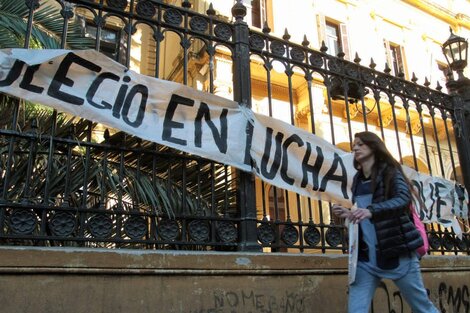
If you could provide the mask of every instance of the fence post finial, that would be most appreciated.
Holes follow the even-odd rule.
[[[231,10],[233,17],[235,17],[236,21],[241,21],[246,16],[247,12],[247,8],[243,5],[242,0],[237,0]]]

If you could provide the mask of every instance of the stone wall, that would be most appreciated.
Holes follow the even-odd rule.
[[[347,299],[347,257],[342,255],[313,255],[193,252],[170,252],[131,250],[10,247],[2,247],[0,251],[0,313],[32,312],[37,313],[74,312],[127,313],[154,312],[208,313],[293,312],[346,312]],[[433,301],[442,312],[470,312],[470,256],[428,256],[421,262],[425,284]],[[387,282],[377,290],[373,304],[374,312],[411,312],[393,283]]]

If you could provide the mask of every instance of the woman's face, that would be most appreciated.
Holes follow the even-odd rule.
[[[374,154],[371,148],[364,143],[361,139],[356,137],[354,140],[352,149],[353,151],[354,157],[357,162],[361,163],[367,160],[372,157],[373,157]]]

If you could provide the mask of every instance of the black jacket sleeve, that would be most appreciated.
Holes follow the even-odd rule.
[[[411,199],[411,194],[407,183],[404,177],[400,171],[396,170],[394,177],[391,182],[392,186],[390,186],[390,197],[382,196],[380,200],[376,198],[375,192],[380,192],[384,193],[383,180],[379,183],[382,190],[377,190],[374,192],[373,203],[367,207],[371,211],[372,215],[372,220],[377,221],[395,216],[400,216],[404,211],[408,209]]]

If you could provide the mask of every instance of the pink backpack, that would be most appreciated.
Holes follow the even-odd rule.
[[[421,220],[416,210],[413,205],[410,205],[410,209],[412,213],[413,222],[416,228],[419,232],[422,238],[424,243],[423,246],[419,247],[416,251],[420,258],[427,254],[427,253],[429,249],[429,243],[424,223]]]

